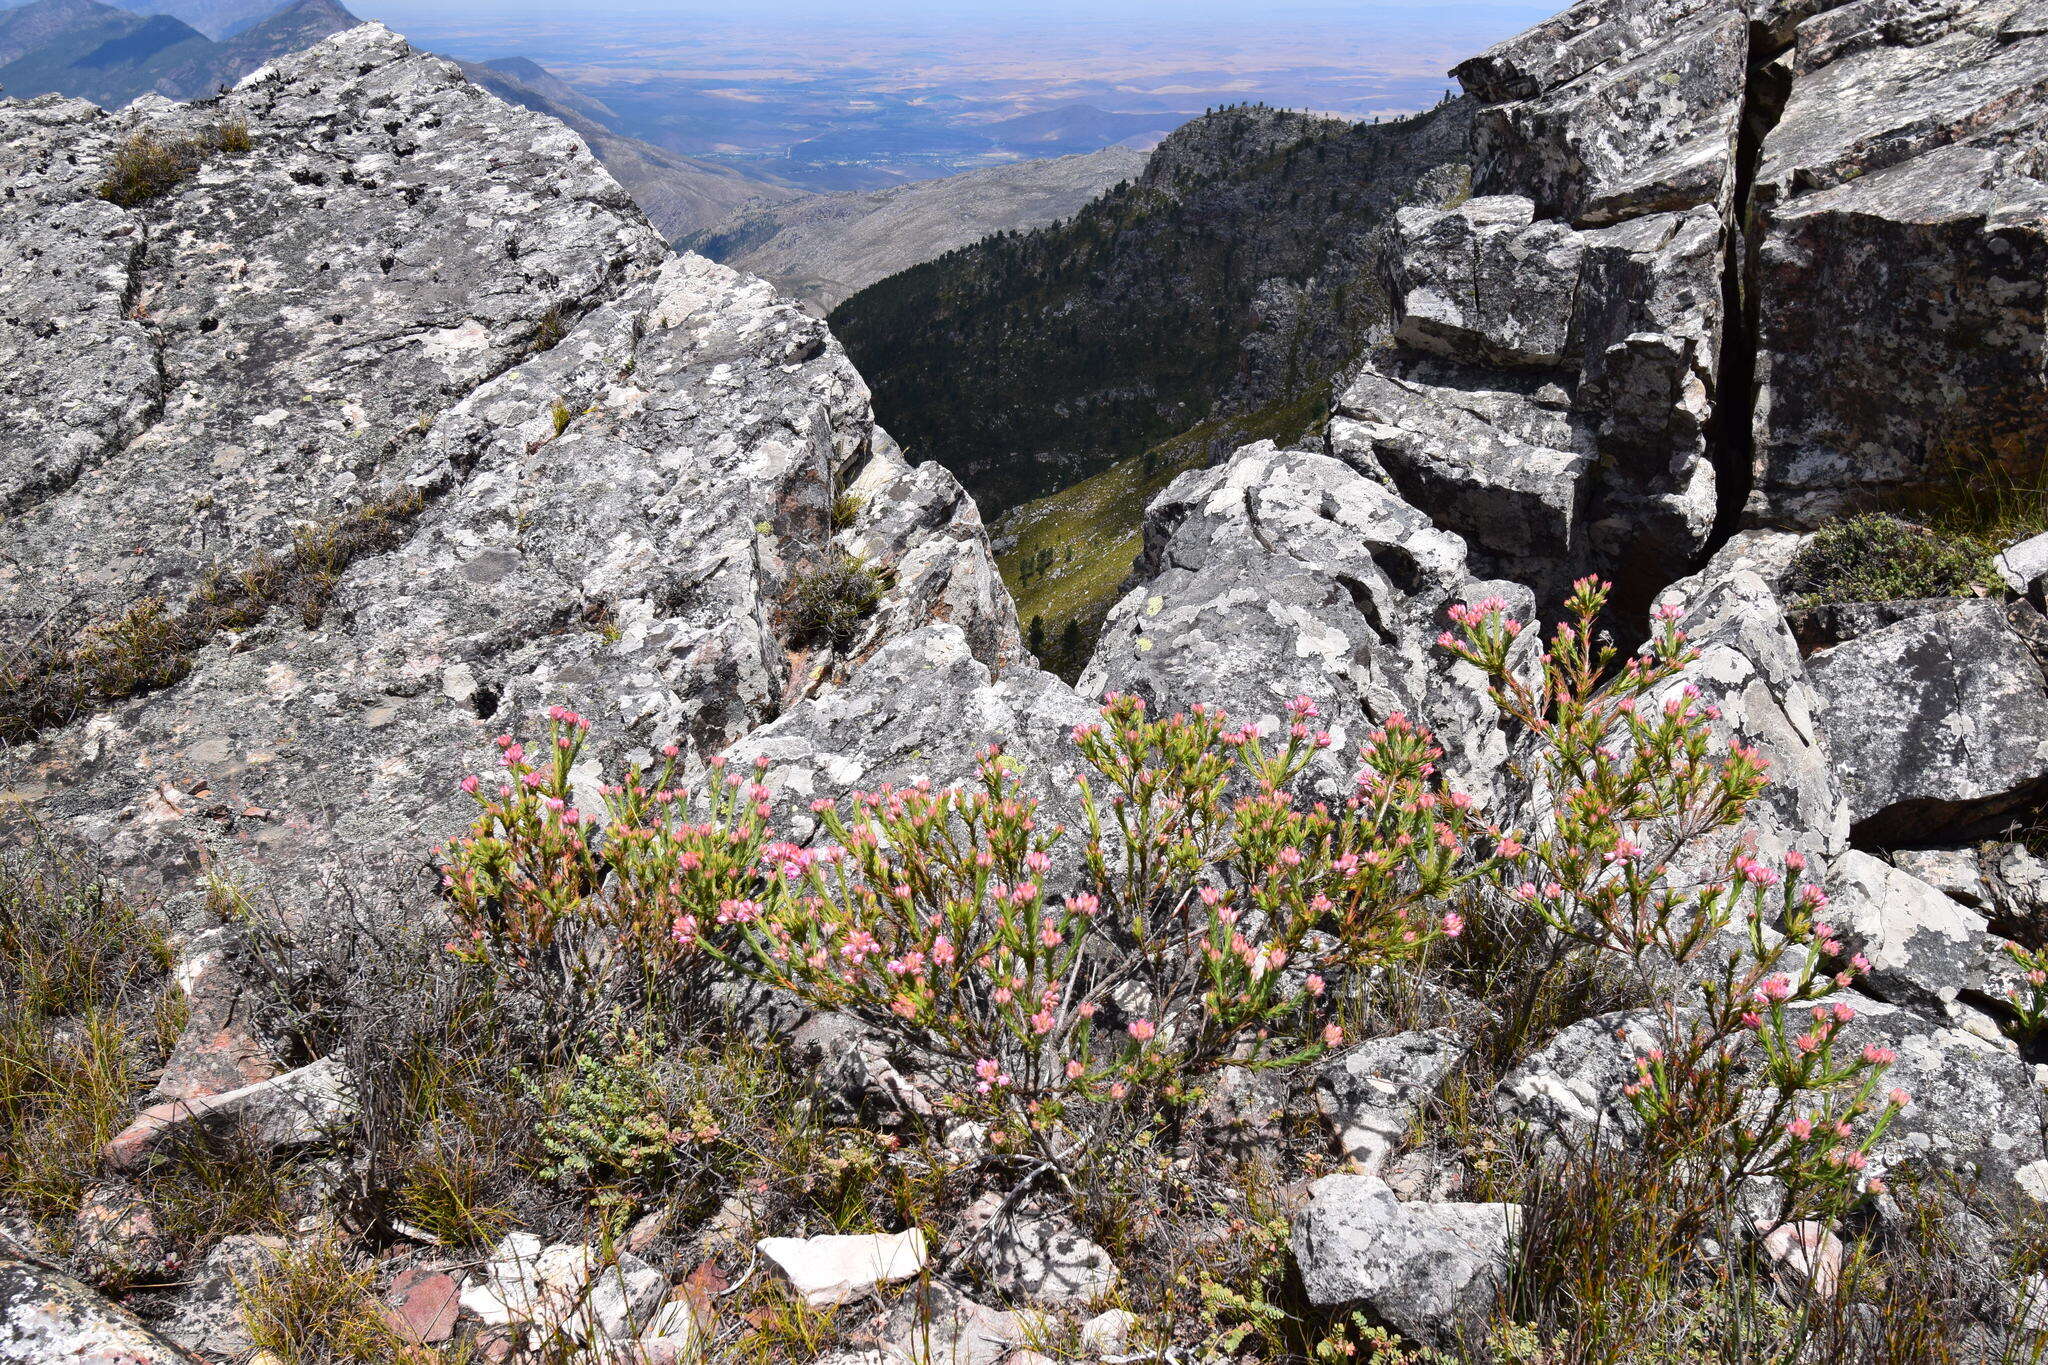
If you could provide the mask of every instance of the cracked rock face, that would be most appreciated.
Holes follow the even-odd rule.
[[[1721,204],[1732,188],[1731,150],[1741,106],[1747,48],[1745,7],[1720,0],[1586,0],[1453,69],[1467,90],[1490,103],[1477,117],[1475,187],[1482,193],[1525,193],[1538,200],[1545,215],[1598,224],[1663,210]]]
[[[1804,18],[1780,63],[1790,86],[1782,117],[1763,142],[1755,195],[1760,323],[1752,519],[1803,526],[1918,483],[1989,464],[2031,469],[2048,434],[2048,186],[2048,107],[2039,94],[2048,75],[2048,25],[2022,0],[1922,5],[1862,0]]]
[[[1570,579],[1593,569],[1630,582],[1664,582],[1693,566],[1715,526],[1718,485],[1710,448],[1722,346],[1726,236],[1722,202],[1733,164],[1729,147],[1700,142],[1700,165],[1713,175],[1701,194],[1616,203],[1610,212],[1583,217],[1565,208],[1536,165],[1494,162],[1490,136],[1526,102],[1482,107],[1474,144],[1476,197],[1444,209],[1404,208],[1396,218],[1392,253],[1396,320],[1388,344],[1373,351],[1343,394],[1329,437],[1333,451],[1371,457],[1407,499],[1468,540],[1476,563],[1529,585],[1545,603],[1556,603]],[[1490,56],[1458,69],[1473,94],[1498,101],[1536,77],[1508,75]],[[1596,137],[1612,132],[1616,115],[1604,105],[1574,103],[1551,114]],[[1601,7],[1589,2],[1554,22]]]
[[[9,518],[0,550],[0,624],[9,632],[117,616],[146,593],[181,601],[214,565],[233,572],[290,548],[295,530],[330,521],[411,476],[423,427],[447,404],[521,360],[665,250],[628,198],[565,127],[472,88],[451,63],[416,53],[379,25],[364,25],[256,72],[219,101],[185,107],[150,97],[115,115],[74,100],[0,101],[0,145],[11,176],[0,210],[0,383],[0,508]],[[95,196],[122,141],[140,131],[168,141],[231,122],[247,123],[251,149],[207,156],[193,176],[156,200],[125,209]]]
[[[546,705],[564,703],[590,714],[612,763],[678,743],[694,761],[843,683],[891,640],[932,626],[950,630],[968,667],[1011,669],[1023,652],[974,507],[941,468],[910,469],[873,420],[866,389],[824,327],[763,283],[693,256],[662,256],[659,241],[571,134],[462,85],[452,69],[370,26],[338,37],[244,83],[255,150],[209,170],[179,193],[214,196],[197,215],[238,213],[278,175],[292,191],[244,234],[278,233],[307,259],[358,260],[292,234],[347,230],[349,206],[406,202],[383,178],[430,166],[454,198],[416,243],[453,283],[419,289],[389,335],[302,317],[298,279],[253,269],[227,295],[252,322],[236,405],[217,395],[222,412],[263,415],[272,395],[355,374],[386,402],[427,406],[426,420],[381,466],[422,495],[395,548],[348,566],[316,626],[287,611],[213,641],[184,681],[48,735],[10,766],[10,783],[142,881],[176,889],[212,858],[256,874],[288,901],[311,902],[340,865],[418,865],[466,816],[450,784],[485,761],[492,732],[530,729]],[[7,527],[6,554],[56,564],[104,556],[109,526],[149,488],[162,495],[142,520],[118,523],[145,551],[103,584],[110,598],[190,569],[190,516],[170,516],[204,426],[156,426],[119,455],[136,486],[95,515],[59,520],[58,502],[96,497],[89,479],[117,477],[112,463]],[[326,483],[327,456],[360,448],[317,402],[293,409],[263,459],[229,460],[210,482],[248,544],[290,528],[265,491],[362,497],[369,465]],[[806,634],[789,606],[804,578],[853,553],[882,575],[882,601],[842,647]],[[260,159],[286,138],[357,150],[355,181],[306,187]],[[556,298],[574,298],[552,346],[534,353],[533,332]],[[0,577],[0,611],[33,616],[44,599]],[[411,139],[397,169],[374,170],[384,137]],[[834,500],[851,485],[865,498],[835,530]],[[96,148],[104,120],[79,117],[71,132]],[[355,275],[373,303],[383,273],[373,261]],[[198,119],[202,110],[163,109],[163,119]],[[1019,687],[1060,687],[1037,673]]]

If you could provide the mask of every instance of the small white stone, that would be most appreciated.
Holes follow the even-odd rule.
[[[1127,1350],[1131,1334],[1141,1322],[1135,1313],[1124,1309],[1112,1309],[1097,1315],[1081,1325],[1079,1332],[1079,1346],[1085,1352],[1092,1352],[1100,1355],[1121,1354]]]
[[[811,1307],[820,1307],[849,1302],[881,1284],[909,1278],[922,1271],[928,1256],[927,1241],[922,1229],[912,1228],[896,1234],[828,1235],[806,1238],[768,1238],[760,1241],[757,1249],[785,1275]]]

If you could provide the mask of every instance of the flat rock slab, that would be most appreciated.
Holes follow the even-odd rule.
[[[1289,1240],[1310,1303],[1319,1307],[1359,1305],[1413,1340],[1447,1346],[1487,1315],[1505,1275],[1522,1216],[1521,1206],[1509,1204],[1401,1204],[1388,1186],[1374,1175],[1329,1175],[1310,1185],[1307,1205],[1294,1216]]]
[[[13,1365],[204,1365],[200,1360],[153,1333],[71,1276],[36,1263],[0,1254],[0,1362]]]
[[[924,1267],[928,1254],[927,1238],[921,1229],[912,1228],[896,1234],[828,1235],[805,1238],[767,1238],[758,1242],[758,1249],[785,1277],[811,1307],[821,1307],[848,1302],[881,1285],[916,1276]]]

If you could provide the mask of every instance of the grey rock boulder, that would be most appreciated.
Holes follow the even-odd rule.
[[[1383,1181],[1368,1174],[1327,1175],[1309,1187],[1307,1203],[1293,1217],[1289,1241],[1310,1304],[1324,1308],[1357,1306],[1415,1342],[1443,1347],[1456,1346],[1463,1334],[1485,1320],[1505,1279],[1522,1219],[1519,1204],[1401,1204]]]
[[[847,684],[804,702],[747,735],[728,752],[738,761],[769,760],[761,780],[781,796],[799,835],[809,831],[808,801],[927,780],[936,786],[972,785],[983,750],[999,742],[1028,794],[1042,801],[1040,820],[1080,829],[1074,782],[1084,763],[1069,737],[1073,726],[1098,720],[1098,712],[1052,675],[1024,666],[995,671],[975,656],[965,631],[942,620],[890,641],[865,660]],[[1063,843],[1078,843],[1078,832]]]
[[[1569,349],[1573,308],[1584,247],[1579,234],[1558,221],[1533,222],[1534,202],[1518,195],[1475,198],[1448,210],[1409,208],[1396,213],[1394,228],[1398,249],[1395,284],[1399,296],[1396,340],[1417,349],[1439,352],[1452,358],[1511,366],[1554,367],[1562,363]]]
[[[282,1238],[265,1235],[231,1235],[212,1248],[181,1296],[180,1312],[163,1327],[165,1334],[208,1358],[241,1359],[253,1350],[245,1310],[245,1298],[264,1276],[275,1274],[279,1257],[288,1247]]]
[[[1921,837],[1991,817],[2027,798],[2048,774],[2048,685],[2031,651],[2007,622],[2005,608],[1993,602],[1969,602],[1938,613],[1916,616],[1813,655],[1805,664],[1814,687],[1827,702],[1818,719],[1829,752],[1841,773],[1853,820],[1870,838]]]
[[[2037,940],[2048,925],[2048,861],[2024,844],[2008,843],[1981,850],[1980,859],[1987,902],[1985,912],[2010,934]]]
[[[1438,364],[1404,365],[1385,372],[1368,363],[1342,392],[1328,430],[1331,453],[1370,475],[1379,474],[1409,505],[1426,510],[1436,525],[1463,538],[1477,570],[1527,585],[1545,601],[1560,600],[1571,570],[1582,563],[1588,475],[1594,463],[1591,435],[1568,408],[1557,385],[1494,372],[1473,372]]]
[[[1469,93],[1492,102],[1475,116],[1475,187],[1481,194],[1520,193],[1536,199],[1544,216],[1561,216],[1579,224],[1602,224],[1650,212],[1724,203],[1733,190],[1733,147],[1742,109],[1746,70],[1748,16],[1743,6],[1710,0],[1585,0],[1453,69]]]
[[[1893,866],[1951,899],[1971,909],[1981,911],[1991,904],[1993,894],[1976,848],[1937,848],[1933,849],[1894,849],[1889,856]]]
[[[1832,857],[1847,848],[1848,809],[1819,718],[1822,702],[1775,596],[1763,578],[1734,556],[1669,587],[1658,600],[1681,611],[1677,624],[1700,657],[1667,686],[1667,692],[1697,686],[1703,703],[1721,708],[1712,728],[1719,743],[1753,746],[1769,764],[1769,784],[1740,829],[1716,841],[1703,841],[1688,851],[1688,865],[1704,870],[1726,853],[1733,837],[1753,837],[1762,855],[1775,858],[1792,849],[1814,857]]]
[[[1295,695],[1315,698],[1333,740],[1306,779],[1322,794],[1342,796],[1353,790],[1358,748],[1372,728],[1397,712],[1434,729],[1445,749],[1444,767],[1451,781],[1483,796],[1494,786],[1508,749],[1482,678],[1435,647],[1450,605],[1499,595],[1525,621],[1533,604],[1526,588],[1474,576],[1462,540],[1439,529],[1391,490],[1334,457],[1259,444],[1243,448],[1226,464],[1181,475],[1150,506],[1136,585],[1112,608],[1079,689],[1086,696],[1113,690],[1143,694],[1159,710],[1202,702],[1273,732]],[[1534,631],[1517,644],[1517,668],[1534,661]]]
[[[2048,578],[2048,532],[2008,545],[1994,560],[1994,568],[2001,580],[2014,592],[2033,597],[2039,606],[2043,578]]]
[[[1871,1151],[1871,1172],[1877,1176],[1913,1165],[1969,1180],[1983,1198],[2025,1213],[2048,1199],[2048,1166],[2044,1163],[2042,1095],[2027,1064],[1988,1039],[1909,1010],[1844,992],[1823,1003],[1847,1003],[1857,1014],[1844,1032],[1844,1046],[1876,1043],[1898,1054],[1884,1085],[1905,1089],[1913,1100]],[[1653,1013],[1637,1012],[1597,1016],[1571,1025],[1506,1075],[1494,1094],[1503,1116],[1526,1123],[1534,1136],[1559,1152],[1598,1141],[1631,1142],[1641,1125],[1621,1090],[1635,1075],[1634,1060],[1660,1044]]]
[[[1823,914],[1849,954],[1862,953],[1871,965],[1856,985],[1879,998],[1939,1018],[1947,1017],[1964,995],[1980,1001],[2002,994],[2001,982],[2013,974],[2001,941],[1990,933],[1984,917],[1906,872],[1857,849],[1840,855],[1828,869],[1824,884],[1832,897]]]
[[[782,710],[834,686],[890,633],[938,619],[987,659],[1014,658],[1022,649],[974,510],[943,470],[908,471],[873,426],[865,389],[823,327],[761,284],[695,257],[675,257],[591,310],[557,344],[454,401],[419,442],[418,479],[434,495],[395,551],[359,560],[341,575],[320,625],[272,621],[216,644],[182,683],[57,734],[20,758],[19,780],[48,798],[48,809],[137,875],[172,889],[189,884],[200,846],[263,879],[285,900],[312,899],[337,866],[409,868],[467,818],[453,780],[487,761],[489,735],[506,728],[530,738],[537,714],[556,701],[584,710],[610,763],[648,759],[672,741],[697,758],[719,751]],[[857,548],[892,584],[848,656],[799,636],[785,608],[804,575]],[[832,529],[833,499],[874,461],[870,498],[848,528]]]
[[[1407,499],[1468,540],[1478,564],[1530,584],[1547,603],[1559,599],[1563,583],[1590,569],[1655,586],[1694,566],[1714,526],[1717,480],[1707,440],[1717,407],[1724,227],[1709,206],[1645,216],[1585,232],[1535,214],[1537,205],[1521,195],[1495,195],[1441,210],[1406,209],[1396,218],[1393,344],[1373,352],[1345,393],[1330,434],[1332,450],[1369,452]]]
[[[1317,1073],[1317,1104],[1337,1137],[1338,1148],[1357,1173],[1377,1175],[1402,1141],[1421,1106],[1432,1098],[1469,1049],[1451,1029],[1406,1032],[1376,1039],[1347,1050],[1322,1064]]]
[[[61,1361],[71,1365],[200,1365],[199,1358],[170,1343],[72,1277],[57,1269],[17,1257],[0,1247],[0,1360],[12,1365],[46,1365]]]

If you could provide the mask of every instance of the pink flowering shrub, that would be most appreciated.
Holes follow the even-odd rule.
[[[1430,830],[1446,828],[1421,741],[1397,725],[1367,746],[1373,791],[1338,810],[1297,802],[1288,788],[1329,736],[1313,728],[1314,705],[1297,699],[1279,747],[1209,709],[1153,720],[1138,697],[1111,696],[1097,723],[1073,735],[1094,776],[1082,781],[1084,890],[1053,892],[1054,850],[1065,831],[1046,828],[999,748],[983,756],[976,790],[936,790],[922,784],[813,806],[831,842],[816,852],[777,845],[778,866],[739,921],[752,960],[736,964],[819,1005],[860,1016],[961,1077],[952,1106],[1052,1155],[1075,1107],[1153,1095],[1178,1103],[1217,1065],[1275,1065],[1302,1060],[1343,1038],[1328,1009],[1325,970],[1407,960],[1461,927],[1456,918],[1430,918],[1428,898],[1455,878]]]
[[[1578,582],[1535,682],[1516,677],[1507,667],[1507,647],[1521,627],[1496,602],[1453,610],[1462,631],[1439,642],[1488,672],[1498,706],[1542,739],[1540,792],[1548,801],[1548,832],[1518,850],[1507,894],[1556,936],[1644,968],[1697,980],[1692,998],[1659,1005],[1661,1045],[1642,1059],[1624,1092],[1642,1121],[1652,1159],[1697,1165],[1712,1173],[1704,1187],[1727,1190],[1755,1176],[1782,1182],[1787,1216],[1828,1215],[1857,1198],[1869,1149],[1909,1098],[1901,1091],[1877,1093],[1893,1055],[1877,1045],[1858,1048],[1841,1037],[1856,1012],[1847,1003],[1818,1004],[1868,966],[1859,955],[1834,973],[1822,968],[1844,952],[1821,915],[1828,900],[1795,851],[1773,869],[1738,842],[1717,871],[1703,878],[1674,876],[1671,860],[1738,822],[1765,785],[1766,759],[1743,745],[1713,755],[1710,723],[1719,713],[1676,677],[1695,658],[1670,609],[1659,609],[1647,647],[1616,670],[1612,651],[1593,647],[1592,626],[1605,604],[1606,588],[1589,579]]]
[[[2009,1034],[2022,1043],[2029,1043],[2048,1035],[2048,950],[2029,950],[2016,943],[2007,943],[2006,950],[2021,974],[2021,980],[2007,988],[2007,1004],[2012,1017],[2005,1029]]]
[[[1498,601],[1458,607],[1440,645],[1488,674],[1496,703],[1533,737],[1538,831],[1505,830],[1441,777],[1434,738],[1399,715],[1366,736],[1355,793],[1337,805],[1300,797],[1296,781],[1331,740],[1304,697],[1272,737],[1205,707],[1155,720],[1139,697],[1114,695],[1072,738],[1085,762],[1079,831],[1047,826],[1000,745],[985,752],[973,787],[940,789],[923,782],[812,804],[817,836],[803,847],[777,834],[769,791],[716,761],[694,795],[680,787],[676,760],[601,788],[602,818],[578,809],[572,776],[589,724],[557,707],[543,758],[502,735],[498,775],[463,780],[482,809],[470,835],[449,847],[445,886],[465,935],[453,950],[492,967],[554,1011],[560,1038],[628,995],[682,1007],[717,973],[745,974],[889,1033],[943,1085],[942,1107],[987,1122],[998,1144],[1070,1155],[1093,1105],[1170,1117],[1218,1067],[1290,1065],[1342,1042],[1335,985],[1414,961],[1466,927],[1461,913],[1486,903],[1575,949],[1698,980],[1697,1000],[1663,1006],[1662,1043],[1627,1089],[1655,1152],[1714,1170],[1724,1188],[1755,1175],[1783,1181],[1790,1207],[1819,1210],[1853,1198],[1867,1150],[1904,1098],[1876,1098],[1888,1054],[1842,1041],[1852,1010],[1817,1004],[1861,967],[1821,970],[1839,952],[1797,855],[1769,868],[1739,846],[1711,878],[1674,877],[1672,859],[1738,823],[1764,785],[1764,759],[1745,747],[1714,753],[1711,709],[1676,677],[1694,656],[1667,615],[1644,652],[1621,665],[1589,640],[1606,590],[1581,582],[1533,682],[1510,670],[1508,648],[1523,629]]]
[[[540,1012],[548,1045],[571,1043],[627,997],[687,1007],[718,967],[712,956],[698,951],[705,931],[716,933],[731,915],[718,907],[740,904],[762,884],[769,812],[766,789],[716,760],[702,793],[690,795],[677,784],[678,751],[671,745],[657,774],[630,769],[620,783],[601,787],[602,819],[579,808],[570,776],[588,736],[589,721],[572,711],[555,707],[543,755],[532,755],[508,734],[497,738],[498,774],[465,777],[460,785],[481,807],[470,833],[445,849],[444,889],[465,936],[448,945],[461,958],[487,966]]]

